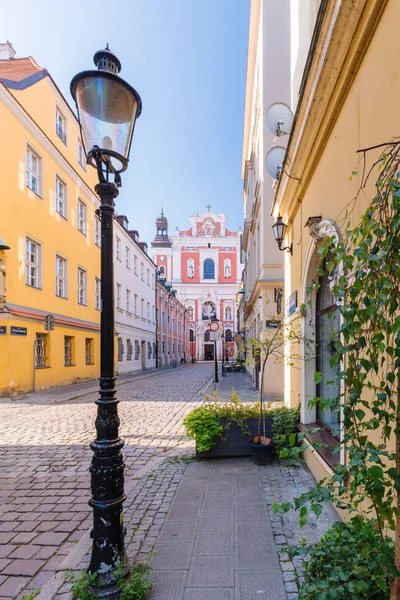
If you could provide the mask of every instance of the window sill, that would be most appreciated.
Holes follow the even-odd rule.
[[[39,193],[33,190],[27,185],[26,184],[26,188],[31,192],[36,195],[36,196],[42,200],[43,200],[43,196]]]
[[[68,218],[63,214],[57,210],[56,209],[56,213],[60,216],[66,221],[68,221]]]
[[[87,237],[87,233],[86,232],[81,230],[78,228],[78,231],[83,235],[86,237]]]
[[[96,364],[93,362],[89,362],[91,363],[87,362],[86,363],[85,362],[86,366],[93,366]]]
[[[340,453],[332,455],[332,452],[339,444],[338,440],[334,438],[330,432],[319,423],[312,423],[310,424],[299,424],[299,429],[306,433],[306,438],[314,447],[314,443],[322,443],[327,444],[327,447],[320,447],[314,448],[317,454],[320,456],[330,469],[333,469],[340,464]],[[310,433],[309,429],[320,428],[317,433]]]
[[[133,316],[133,313],[129,312],[131,311],[126,311],[126,314],[131,317]]]
[[[87,307],[88,306],[87,303],[84,303],[78,302],[78,305],[81,306]]]
[[[67,364],[69,365],[64,364],[64,367],[74,367],[77,365],[75,364]]]
[[[124,310],[119,307],[116,307],[117,312],[121,313],[122,315],[124,311]]]
[[[48,366],[44,365],[45,366],[35,366],[35,369],[39,370],[42,369],[50,369],[51,367],[52,366]]]
[[[68,297],[61,296],[57,294],[56,293],[56,297],[60,299],[67,300],[68,300]]]

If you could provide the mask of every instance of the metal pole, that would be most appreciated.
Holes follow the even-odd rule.
[[[155,353],[155,367],[158,368],[158,318],[157,297],[157,274],[155,274],[155,310],[156,330],[155,334],[156,332],[155,338],[156,336]]]
[[[217,343],[215,339],[214,342],[214,383],[218,383],[219,381],[218,376],[218,372],[217,353]]]
[[[117,587],[116,569],[121,563],[126,565],[126,554],[124,540],[123,515],[123,503],[126,498],[124,491],[124,465],[122,451],[125,442],[119,438],[118,401],[115,397],[114,352],[114,292],[113,269],[113,225],[114,199],[118,194],[118,188],[112,183],[106,182],[95,185],[95,190],[101,201],[100,213],[101,223],[101,298],[102,302],[101,319],[101,371],[99,397],[96,402],[98,408],[96,422],[96,440],[90,445],[93,452],[91,468],[91,498],[88,504],[93,508],[92,553],[88,572],[98,574],[98,583],[95,590],[99,598],[115,599],[119,598],[120,593]]]

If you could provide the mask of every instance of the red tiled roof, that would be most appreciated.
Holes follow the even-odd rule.
[[[31,56],[26,58],[14,58],[6,60],[0,60],[0,79],[4,79],[17,82],[20,82],[37,73],[45,71],[47,69],[41,68]]]

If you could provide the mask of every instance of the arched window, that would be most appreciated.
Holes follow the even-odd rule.
[[[316,395],[320,398],[335,398],[339,396],[340,392],[340,388],[339,375],[336,368],[331,365],[331,360],[335,353],[335,339],[338,335],[340,327],[340,313],[334,296],[330,287],[330,283],[332,276],[324,267],[325,273],[320,279],[320,286],[317,293],[316,306],[316,344],[317,348],[316,357],[316,368],[322,375],[321,381],[317,386]],[[340,414],[338,410],[334,412],[328,408],[321,408],[318,402],[317,407],[317,420],[321,422],[330,429],[337,429],[340,422]]]
[[[203,304],[202,313],[202,320],[211,320],[215,318],[216,316],[216,309],[215,304],[209,301]]]
[[[225,259],[224,262],[224,274],[225,278],[229,278],[231,275],[231,260],[229,259]]]
[[[189,306],[191,307],[188,307],[188,315],[190,320],[193,320],[193,307]]]
[[[210,342],[210,331],[209,329],[205,331],[204,336],[204,342]]]
[[[158,228],[157,234],[160,235],[162,234],[162,229],[160,228]]]
[[[192,329],[190,329],[190,342],[194,342],[194,330]]]
[[[225,332],[225,341],[227,342],[231,342],[232,340],[232,330],[230,329],[226,329]]]
[[[213,260],[211,259],[207,259],[204,261],[204,265],[203,267],[204,271],[203,278],[206,279],[214,279],[215,277],[215,264]]]
[[[228,321],[232,320],[232,310],[230,306],[227,306],[225,309],[225,320],[229,320]]]
[[[159,274],[160,276],[164,276],[165,274],[165,268],[163,265],[159,267]]]
[[[165,229],[163,229],[162,232],[163,235],[167,235],[167,230]]]
[[[187,274],[189,278],[193,278],[194,276],[194,261],[193,259],[189,259],[187,262]]]

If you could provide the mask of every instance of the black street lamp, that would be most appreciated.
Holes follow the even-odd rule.
[[[97,169],[99,182],[94,188],[102,203],[98,212],[101,222],[101,359],[99,399],[97,399],[96,438],[91,447],[93,454],[91,468],[91,496],[89,504],[93,509],[92,552],[88,573],[98,574],[98,583],[93,591],[101,598],[114,599],[120,598],[115,571],[118,566],[126,563],[123,520],[123,503],[126,498],[124,491],[124,464],[122,450],[124,443],[119,436],[118,401],[115,397],[114,352],[114,292],[113,269],[113,224],[114,202],[121,184],[120,173],[127,169],[135,122],[141,111],[141,100],[137,91],[118,76],[121,66],[119,59],[109,51],[108,44],[106,49],[96,52],[94,59],[97,70],[85,71],[78,74],[72,79],[70,89],[76,105],[83,144],[88,164]],[[115,182],[108,181],[112,175]]]
[[[222,375],[223,377],[226,376],[225,369],[225,345],[224,347],[225,337],[224,332],[221,333],[222,349]]]
[[[293,252],[293,244],[290,244],[290,246],[282,247],[284,240],[286,234],[287,226],[283,221],[282,216],[278,215],[277,219],[272,226],[273,231],[275,239],[278,245],[279,251],[283,251],[287,250],[291,255]]]
[[[218,372],[217,353],[217,343],[215,339],[214,342],[214,383],[219,383]],[[215,316],[211,319],[211,322],[215,322],[219,323],[219,319]],[[211,332],[212,330],[210,326]]]

